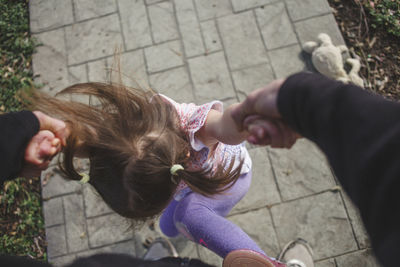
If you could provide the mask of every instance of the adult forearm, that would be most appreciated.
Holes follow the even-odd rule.
[[[392,102],[366,92],[362,89],[355,86],[332,81],[319,75],[302,73],[289,77],[283,85],[278,96],[278,107],[281,114],[291,127],[304,136],[314,141],[326,154],[335,173],[342,184],[360,210],[363,220],[370,235],[378,257],[384,262],[391,266],[388,259],[393,256],[388,248],[400,239],[398,232],[400,203],[397,199],[398,190],[400,186],[400,104]]]
[[[15,177],[22,167],[24,157],[24,153],[26,146],[31,138],[39,131],[40,126],[37,118],[31,111],[22,111],[15,113],[11,113],[0,115],[0,184],[2,184],[5,180],[15,178]]]

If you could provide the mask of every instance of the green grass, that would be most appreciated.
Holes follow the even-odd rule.
[[[35,42],[30,38],[29,31],[29,25],[27,1],[19,0],[0,0],[0,112],[15,111],[21,108],[21,101],[16,97],[16,93],[21,90],[29,89],[33,86],[31,64],[31,57],[35,47]]]
[[[373,19],[372,23],[372,27],[376,28],[380,28],[385,30],[391,34],[395,36],[400,37],[400,0],[378,0],[370,1],[364,0],[364,3]]]
[[[40,197],[40,178],[29,179],[19,178],[17,180],[6,182],[0,196],[0,227],[2,234],[0,237],[0,253],[5,254],[24,256],[28,256],[33,258],[46,260],[46,255],[44,233],[44,222],[42,212]]]
[[[44,224],[40,194],[40,179],[26,179],[20,178],[13,181],[7,182],[0,191],[0,254],[4,254],[26,256],[37,259],[46,260],[46,249],[44,228]],[[35,86],[32,79],[31,58],[35,48],[35,42],[30,38],[29,31],[29,23],[28,2],[23,0],[0,0],[0,113],[21,110],[22,104],[17,95],[20,90],[28,91]]]

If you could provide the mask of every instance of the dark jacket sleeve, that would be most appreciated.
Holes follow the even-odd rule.
[[[376,255],[385,266],[398,266],[397,254],[400,242],[400,200],[399,196],[400,184],[400,104],[369,93],[359,87],[330,80],[318,74],[300,73],[289,77],[282,86],[278,96],[278,108],[283,117],[291,127],[307,138],[315,142],[327,156],[330,163],[337,177],[354,202],[360,210],[361,215],[372,242]]]
[[[0,186],[7,180],[15,178],[18,174],[22,167],[25,149],[31,138],[38,132],[40,127],[39,122],[35,115],[29,111],[20,111],[22,112],[11,113],[0,115]]]

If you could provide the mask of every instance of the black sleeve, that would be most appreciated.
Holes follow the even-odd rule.
[[[27,257],[20,256],[4,255],[0,255],[0,261],[3,267],[4,266],[15,266],[34,267],[51,267],[53,266],[47,263],[47,262],[35,260],[31,259]]]
[[[400,104],[369,93],[356,86],[330,80],[318,74],[300,73],[289,77],[282,86],[278,96],[278,108],[283,117],[293,129],[316,143],[326,155],[336,175],[349,195],[360,210],[361,215],[372,242],[376,255],[385,266],[398,266],[397,256],[400,242],[400,175]]]
[[[215,267],[195,259],[181,258],[175,258],[169,257],[158,260],[144,260],[136,258],[131,255],[110,253],[101,253],[103,254],[98,254],[88,257],[79,258],[72,263],[64,267],[136,267],[177,267],[181,266],[196,267]],[[42,261],[34,260],[19,256],[14,256],[0,255],[0,261],[3,266],[13,266],[36,267],[52,267],[52,265]]]
[[[40,127],[39,122],[35,115],[29,111],[20,111],[22,112],[11,113],[0,115],[0,185],[2,186],[5,180],[11,179],[15,178],[20,170],[21,170],[24,158],[24,151],[30,139],[38,132]]]

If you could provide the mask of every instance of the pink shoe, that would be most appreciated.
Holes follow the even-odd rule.
[[[223,262],[223,267],[285,267],[285,264],[275,260],[273,260],[262,254],[251,250],[242,249],[238,250],[235,250],[229,253],[225,258]]]

